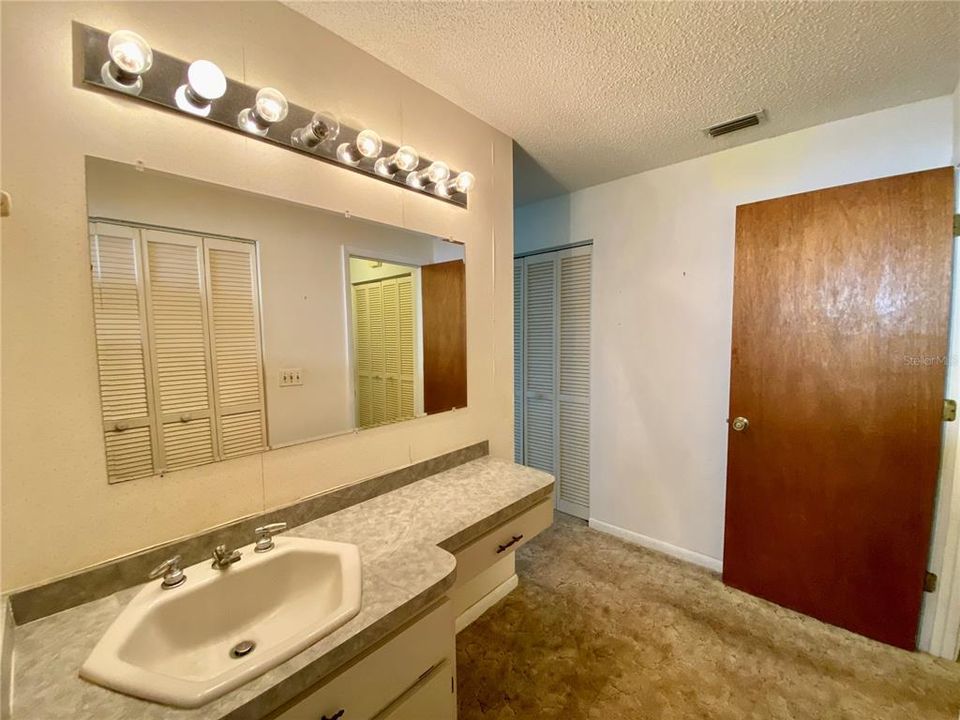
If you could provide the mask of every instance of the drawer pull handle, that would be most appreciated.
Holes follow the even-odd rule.
[[[344,708],[339,710],[333,716],[329,717],[325,714],[321,716],[320,720],[340,720],[343,716],[345,712]]]
[[[499,546],[498,545],[497,554],[501,553],[516,543],[523,539],[523,534],[519,534],[521,535],[512,536],[512,539],[508,542]]]

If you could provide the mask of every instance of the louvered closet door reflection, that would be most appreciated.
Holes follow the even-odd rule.
[[[108,482],[118,482],[153,475],[156,432],[150,412],[152,392],[148,379],[148,357],[144,289],[142,283],[140,231],[133,228],[94,222],[90,227],[90,233],[96,339],[106,451]]]
[[[370,367],[371,372],[370,378],[371,425],[378,425],[384,423],[386,418],[385,367],[383,316],[383,292],[380,283],[372,283],[368,289],[368,307],[370,327],[370,354],[371,358]]]
[[[154,393],[158,404],[161,427],[159,468],[168,470],[211,462],[217,457],[217,449],[213,425],[211,375],[207,343],[207,318],[202,265],[202,238],[153,230],[142,230],[146,248],[146,280],[154,376]]]
[[[590,437],[589,414],[590,386],[591,290],[591,247],[581,247],[560,252],[558,256],[559,270],[558,392],[557,503],[558,509],[583,518],[589,517],[589,493]]]
[[[524,411],[523,377],[524,359],[523,347],[524,327],[523,276],[524,260],[518,257],[514,262],[514,308],[513,313],[514,331],[513,335],[514,345],[514,432],[515,462],[523,464],[524,458],[523,425]]]
[[[357,372],[358,427],[367,427],[414,417],[415,349],[415,336],[416,332],[413,279],[410,275],[353,285],[354,338]]]
[[[219,443],[222,457],[227,458],[263,450],[265,445],[264,402],[262,390],[261,337],[255,245],[247,242],[204,238],[210,318],[214,393],[219,433]]]
[[[416,370],[415,341],[416,326],[413,277],[408,275],[396,279],[399,307],[399,354],[400,360],[399,375],[400,397],[400,419],[406,419],[413,418],[415,414],[415,384]]]
[[[556,429],[556,404],[555,400],[556,366],[556,260],[553,254],[526,258],[525,264],[524,309],[525,332],[524,351],[525,401],[524,424],[524,456],[526,465],[552,473],[555,471]]]
[[[369,309],[369,285],[353,285],[353,316],[355,359],[357,371],[357,386],[356,390],[357,406],[357,415],[356,422],[358,427],[368,427],[372,425],[371,358],[371,350],[370,345],[371,339]]]
[[[394,422],[400,419],[401,413],[400,372],[400,317],[398,285],[396,279],[388,279],[381,282],[383,310],[384,382],[384,422]]]

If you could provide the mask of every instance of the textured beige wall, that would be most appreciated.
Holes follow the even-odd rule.
[[[3,220],[2,315],[2,474],[3,590],[41,582],[103,560],[198,531],[484,439],[497,456],[512,456],[512,173],[510,140],[460,109],[284,7],[274,3],[93,3],[4,3],[2,33],[2,186],[14,196],[15,212]],[[84,193],[84,155],[97,156],[239,188],[463,241],[467,247],[469,407],[464,410],[110,487],[106,482],[95,356]],[[331,110],[347,121],[369,125],[391,141],[407,143],[477,174],[478,183],[467,211],[144,104],[74,86],[71,23],[74,19],[108,30],[127,27],[142,33],[154,47],[184,58],[209,57],[229,75],[253,85],[277,85],[297,104]]]

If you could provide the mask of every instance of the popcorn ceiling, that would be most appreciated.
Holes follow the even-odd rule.
[[[818,124],[953,92],[960,72],[960,3],[936,2],[581,3],[577,2],[289,2],[285,3],[509,135],[547,172],[541,177],[533,163],[518,163],[518,204]],[[770,122],[715,141],[700,132],[708,125],[766,107]]]

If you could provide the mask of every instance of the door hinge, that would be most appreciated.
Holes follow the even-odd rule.
[[[953,219],[953,236],[960,236],[960,214],[954,214]]]
[[[938,577],[935,573],[927,572],[925,576],[924,585],[924,592],[931,593],[935,592],[937,588],[938,581]]]
[[[950,399],[944,399],[943,405],[942,420],[946,422],[952,422],[956,420],[957,416],[957,401]]]

